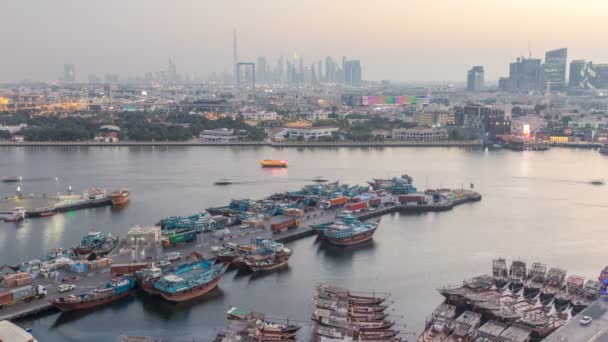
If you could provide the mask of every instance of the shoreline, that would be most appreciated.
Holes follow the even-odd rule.
[[[483,141],[449,141],[427,142],[402,141],[392,142],[355,142],[351,141],[335,142],[296,142],[276,143],[264,141],[213,142],[206,141],[124,141],[111,143],[90,141],[32,141],[22,142],[0,141],[0,147],[30,147],[34,146],[49,147],[62,147],[66,146],[83,147],[126,147],[135,146],[139,147],[144,146],[183,146],[192,147],[197,146],[201,147],[218,146],[258,146],[281,147],[483,147]]]

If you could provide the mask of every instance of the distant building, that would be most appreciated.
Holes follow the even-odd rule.
[[[277,113],[273,111],[257,111],[255,112],[247,112],[242,114],[244,119],[244,120],[251,121],[269,121],[276,120],[277,118]]]
[[[377,130],[373,130],[369,133],[374,137],[381,137],[385,139],[389,139],[392,138],[392,131],[388,130],[379,129]]]
[[[565,89],[567,58],[567,48],[563,48],[559,49],[546,52],[545,57],[545,62],[543,66],[543,74],[545,86],[548,86],[550,90],[560,91]]]
[[[472,104],[470,105],[466,105],[463,110],[462,125],[463,128],[471,129],[480,133],[495,135],[506,135],[511,134],[511,118],[510,111],[503,107],[499,106],[491,106]]]
[[[573,60],[570,64],[569,84],[569,88],[574,90],[577,89],[595,89],[596,78],[597,74],[591,61],[579,60]]]
[[[517,61],[510,64],[509,81],[510,90],[515,90],[527,92],[532,91],[540,91],[543,87],[542,81],[543,77],[542,68],[540,59],[520,57]]]
[[[439,112],[441,111],[425,111],[417,114],[417,123],[419,126],[432,127],[442,127],[448,125],[454,125],[454,114],[449,111]]]
[[[7,131],[11,134],[14,134],[26,128],[27,128],[27,124],[19,124],[17,125],[0,125],[0,130]]]
[[[161,226],[152,226],[146,227],[138,226],[134,226],[128,231],[127,236],[127,246],[154,246],[160,244],[161,240]]]
[[[236,136],[234,134],[234,130],[226,128],[222,128],[218,129],[208,130],[203,130],[200,135],[200,139],[206,141],[231,141],[236,140]]]
[[[484,85],[484,70],[482,66],[475,66],[467,72],[467,91],[479,91],[483,89]]]
[[[118,126],[112,125],[104,125],[100,127],[99,132],[100,130],[99,135],[94,138],[95,141],[102,142],[116,142],[120,141],[118,136],[120,132],[120,128]]]
[[[75,64],[64,64],[64,82],[69,83],[75,82],[76,78]]]
[[[608,89],[608,64],[595,64],[594,67],[596,74],[596,80],[595,84],[596,88],[601,89]]]
[[[347,85],[356,85],[360,84],[361,80],[361,66],[359,60],[346,60],[342,63],[344,64],[343,68],[344,76],[344,83]]]
[[[302,136],[306,141],[313,138],[326,137],[332,137],[332,132],[336,132],[340,129],[336,127],[326,126],[320,126],[318,127],[311,127],[289,128],[285,128],[282,134],[290,139],[296,139]]]
[[[414,128],[400,128],[392,130],[392,136],[394,140],[407,141],[418,141],[422,142],[435,141],[444,141],[448,140],[448,134],[447,129],[443,128],[428,128],[416,127]]]
[[[306,119],[311,121],[326,120],[327,120],[329,115],[330,115],[330,112],[325,111],[321,110],[319,110],[306,114]]]

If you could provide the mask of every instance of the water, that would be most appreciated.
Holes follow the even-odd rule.
[[[215,296],[190,303],[175,304],[142,295],[93,312],[67,314],[51,313],[19,321],[22,326],[32,327],[35,335],[44,341],[112,341],[121,333],[166,336],[172,341],[207,341],[224,323],[225,311],[232,305],[265,312],[272,317],[284,317],[309,322],[313,286],[319,282],[328,282],[358,290],[392,292],[394,319],[408,326],[401,331],[421,332],[426,317],[442,301],[435,288],[442,285],[460,283],[463,278],[489,272],[493,257],[519,258],[563,267],[574,273],[594,278],[608,262],[606,223],[608,216],[608,187],[590,185],[588,181],[607,178],[608,160],[595,151],[559,149],[541,152],[484,151],[453,148],[309,149],[257,147],[117,148],[18,148],[0,150],[0,175],[24,176],[23,193],[64,191],[69,184],[77,192],[93,185],[114,189],[127,186],[132,190],[132,199],[127,208],[117,211],[107,207],[59,214],[49,218],[31,219],[20,226],[0,222],[0,264],[10,264],[41,255],[55,247],[75,245],[92,227],[123,236],[133,224],[152,224],[164,216],[192,214],[210,206],[223,205],[233,198],[246,197],[259,198],[275,192],[299,188],[317,176],[352,184],[362,184],[370,178],[411,174],[417,187],[468,187],[471,182],[483,196],[482,202],[460,206],[449,212],[414,215],[392,215],[384,217],[372,243],[354,248],[325,248],[312,237],[287,244],[295,252],[287,269],[259,277],[230,272],[224,277]],[[257,161],[265,158],[288,159],[290,169],[259,169]],[[213,186],[212,182],[221,178],[230,178],[240,183],[225,187]],[[16,184],[0,184],[0,195],[14,193]]]

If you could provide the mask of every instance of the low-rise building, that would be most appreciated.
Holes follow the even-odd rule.
[[[374,137],[381,137],[385,139],[389,139],[392,138],[392,131],[388,130],[379,129],[377,130],[373,130],[369,133]]]
[[[448,125],[454,125],[454,113],[448,111],[444,112],[425,111],[417,114],[417,123],[419,126],[432,127],[442,127]]]
[[[333,132],[337,132],[340,128],[329,126],[320,126],[318,127],[309,127],[289,128],[285,128],[281,134],[285,137],[289,139],[297,139],[301,137],[306,140],[318,138],[323,137],[331,137]]]
[[[127,246],[152,246],[160,244],[161,240],[161,227],[157,226],[134,226],[127,232]]]
[[[277,118],[277,113],[273,111],[256,111],[254,112],[246,112],[242,114],[245,121],[269,121],[276,120]]]
[[[27,124],[20,124],[16,125],[0,125],[0,130],[8,131],[10,134],[14,134],[22,130],[23,129],[27,128]]]
[[[226,128],[219,128],[221,129],[203,130],[200,135],[200,139],[206,141],[231,141],[236,140],[236,136],[234,134],[234,130]]]
[[[444,141],[448,140],[448,134],[447,129],[443,128],[428,128],[417,127],[413,128],[403,128],[393,129],[392,136],[394,140],[409,141]]]
[[[327,120],[330,114],[331,113],[326,111],[320,110],[318,110],[311,113],[307,114],[306,115],[306,119],[311,121],[326,120]]]

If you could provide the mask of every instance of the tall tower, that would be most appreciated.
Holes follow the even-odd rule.
[[[235,82],[236,82],[238,70],[238,66],[237,43],[237,36],[236,27],[233,32],[233,58],[234,76]]]

